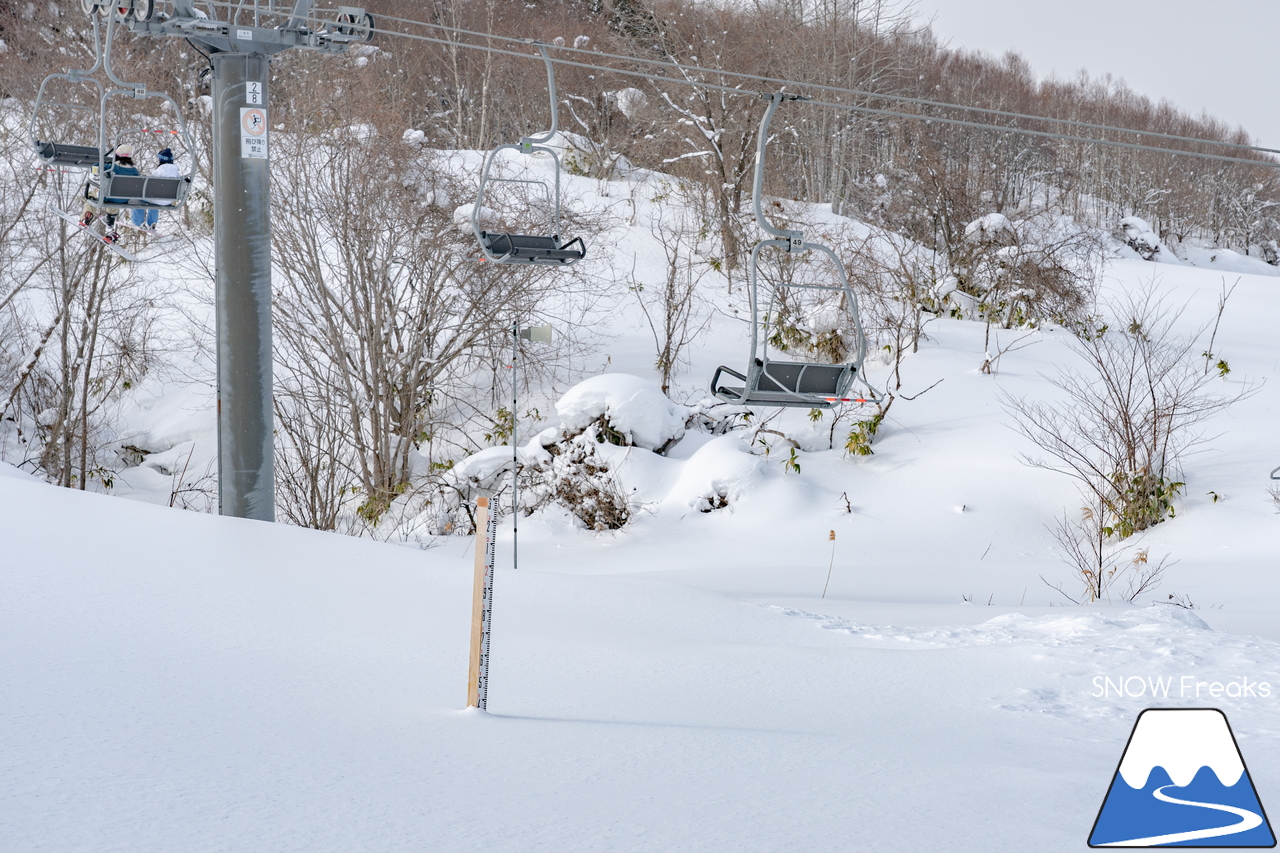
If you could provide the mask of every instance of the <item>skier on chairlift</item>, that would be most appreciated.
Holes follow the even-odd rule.
[[[122,176],[139,176],[139,171],[133,163],[134,150],[132,145],[122,144],[114,149],[113,161],[105,165],[103,171]],[[90,177],[86,190],[86,199],[80,224],[87,228],[95,217],[96,206],[92,202],[97,199],[100,182],[95,167]],[[107,233],[103,238],[106,242],[115,243],[119,241],[119,236],[115,229],[116,218],[122,212],[119,207],[102,206],[101,210],[105,217]],[[124,203],[122,199],[106,198],[103,204]]]
[[[157,153],[158,166],[151,172],[151,177],[180,178],[182,174],[174,162],[174,156],[171,149],[167,147]],[[140,230],[153,232],[158,221],[159,209],[153,208],[133,208],[132,213],[132,223],[134,227]],[[171,201],[156,201],[156,205],[172,205]]]

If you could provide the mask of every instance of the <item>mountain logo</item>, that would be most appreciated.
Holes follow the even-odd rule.
[[[1089,838],[1088,847],[1121,847],[1274,848],[1277,843],[1225,715],[1219,709],[1146,709],[1139,715]]]

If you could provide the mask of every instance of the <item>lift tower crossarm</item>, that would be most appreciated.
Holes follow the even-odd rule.
[[[298,0],[287,20],[279,27],[267,27],[199,17],[190,2],[174,4],[174,17],[164,20],[130,20],[127,25],[135,34],[156,37],[175,37],[188,38],[213,52],[275,54],[291,48],[303,48],[330,54],[342,54],[353,44],[365,41],[361,36],[330,29],[315,31],[310,27],[312,0]],[[343,6],[339,11],[355,20],[365,17],[364,8]]]

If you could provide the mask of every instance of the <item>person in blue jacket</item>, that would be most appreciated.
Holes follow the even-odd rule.
[[[114,149],[113,161],[105,166],[104,172],[124,176],[138,176],[140,172],[133,163],[134,149],[130,144],[121,144]],[[97,200],[101,181],[96,178],[96,166],[86,189],[86,199],[80,224],[87,228],[95,217],[95,207],[90,200]],[[104,215],[107,233],[103,238],[108,242],[118,242],[119,236],[115,229],[116,218],[122,211],[117,207],[102,206],[101,210]],[[123,203],[122,199],[107,198],[103,204]]]

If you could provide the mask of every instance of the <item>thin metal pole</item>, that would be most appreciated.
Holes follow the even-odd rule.
[[[513,461],[512,472],[513,530],[513,570],[518,568],[518,549],[517,545],[519,509],[518,498],[518,455],[517,432],[517,363],[519,332],[518,322],[512,325],[513,340],[512,361],[512,429],[511,434]]]
[[[222,515],[274,521],[272,311],[269,161],[266,157],[269,62],[265,53],[213,53],[213,138],[218,437],[219,511]]]

